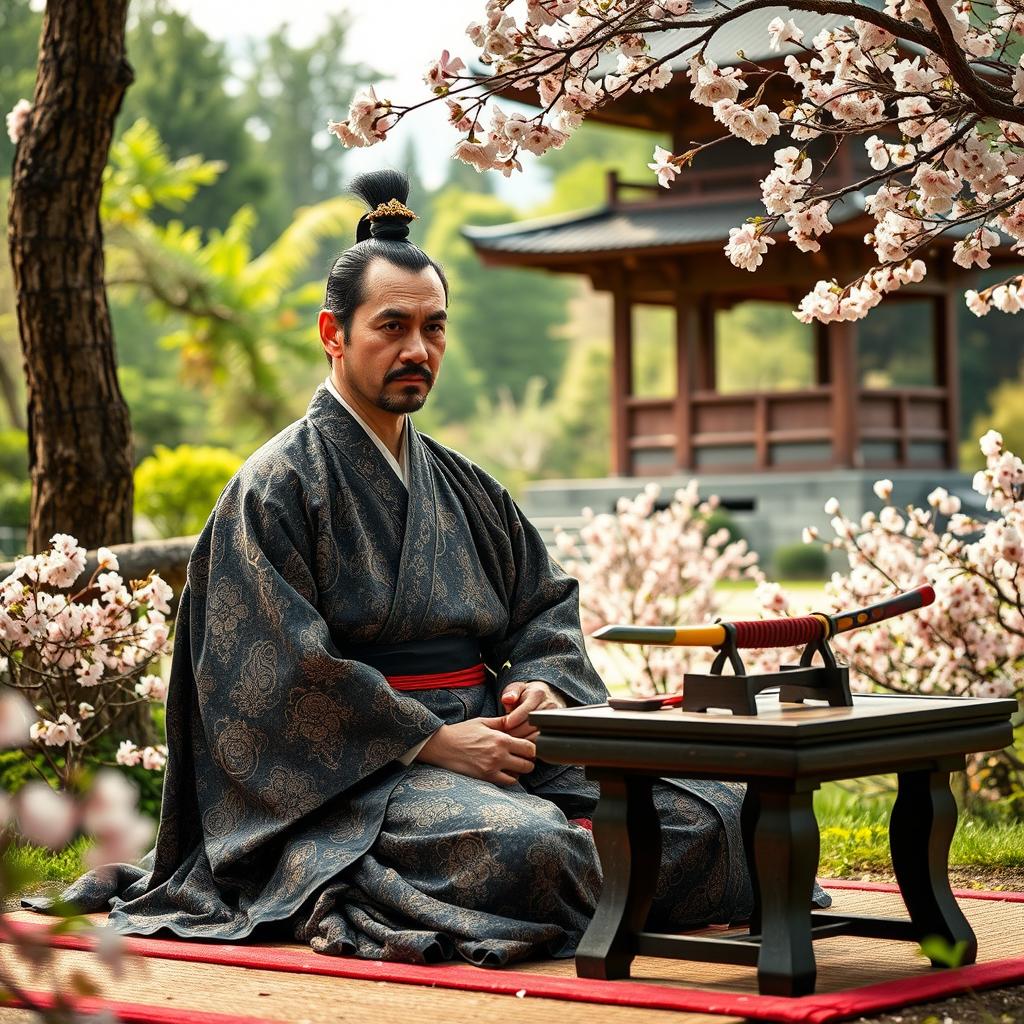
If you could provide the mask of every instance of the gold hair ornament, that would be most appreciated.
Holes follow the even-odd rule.
[[[418,215],[397,199],[392,198],[388,202],[380,204],[366,215],[366,219],[372,221],[385,217],[401,216],[419,220]]]

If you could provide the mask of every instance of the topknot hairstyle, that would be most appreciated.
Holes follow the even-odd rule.
[[[376,216],[372,221],[369,216],[377,207],[392,200],[404,205],[409,198],[409,179],[404,173],[389,168],[357,175],[349,184],[348,190],[366,203],[369,209],[357,223],[355,244],[334,259],[326,285],[325,307],[333,314],[340,325],[347,344],[355,310],[364,301],[363,284],[367,267],[375,259],[383,259],[393,265],[414,273],[432,267],[440,279],[447,302],[448,296],[448,283],[442,267],[408,239],[411,217],[400,213]]]
[[[393,200],[403,205],[408,201],[409,181],[406,175],[395,170],[383,169],[379,171],[359,175],[350,182],[348,190],[366,203],[370,210],[359,219],[356,231],[356,241],[360,242],[372,238],[386,238],[399,241],[408,238],[411,218],[403,215],[385,216],[370,220],[368,215],[379,206]]]

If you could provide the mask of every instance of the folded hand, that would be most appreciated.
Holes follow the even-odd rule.
[[[528,716],[531,711],[566,707],[566,700],[545,681],[534,680],[525,682],[514,682],[507,685],[502,692],[501,701],[507,712],[502,721],[504,730],[511,736],[533,740],[538,734],[537,728],[528,722]]]
[[[417,760],[451,770],[467,776],[505,785],[513,785],[522,774],[528,773],[534,769],[535,747],[529,740],[509,733],[502,728],[503,717],[490,718],[475,718],[455,724],[441,726],[430,738],[419,753]]]

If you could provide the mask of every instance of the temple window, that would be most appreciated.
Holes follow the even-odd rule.
[[[632,304],[632,383],[631,394],[638,397],[661,398],[671,398],[676,395],[677,385],[676,343],[675,332],[675,310],[666,306],[642,304]]]
[[[936,384],[935,319],[934,302],[929,299],[905,299],[891,297],[873,310],[858,326],[858,374],[862,387],[869,389],[882,389],[898,387],[930,387]]]
[[[793,317],[791,305],[777,302],[741,301],[727,308],[715,310],[715,359],[717,391],[724,394],[796,390],[815,386],[815,333],[811,325],[802,324]]]

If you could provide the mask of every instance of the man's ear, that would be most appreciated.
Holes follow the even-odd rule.
[[[318,326],[320,338],[326,353],[333,358],[343,357],[343,333],[342,328],[332,312],[323,308],[318,315]]]

